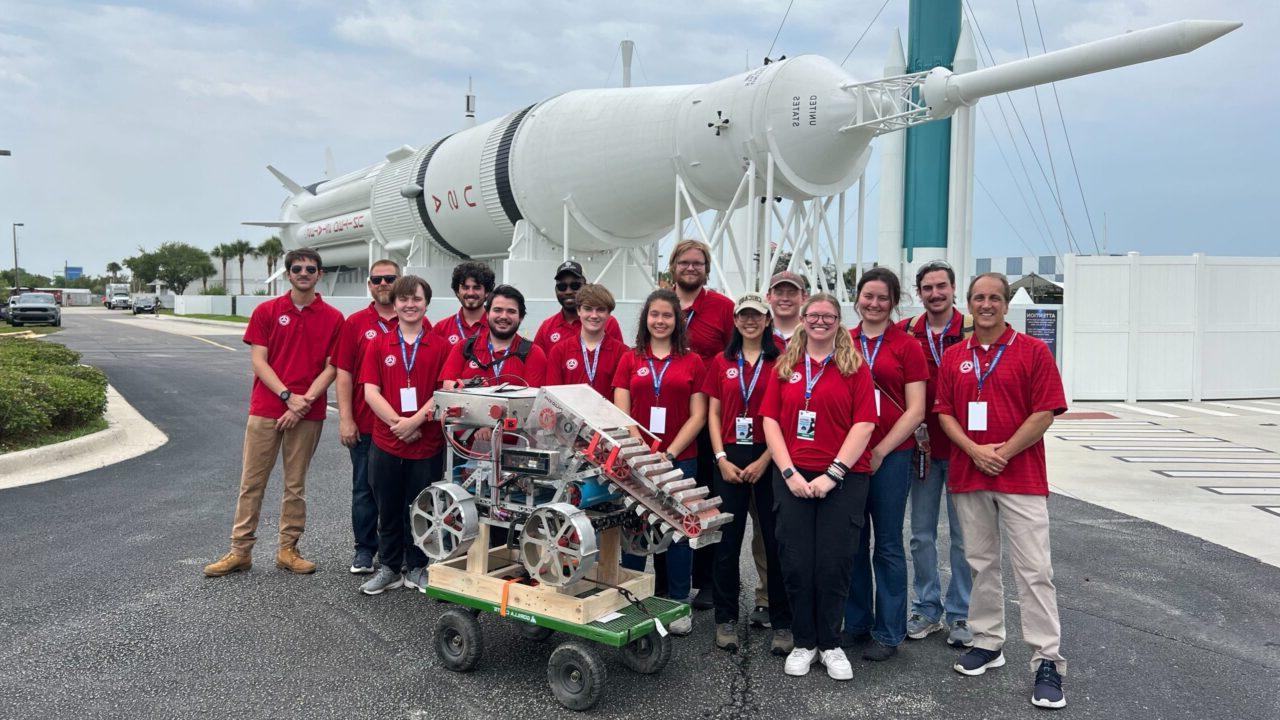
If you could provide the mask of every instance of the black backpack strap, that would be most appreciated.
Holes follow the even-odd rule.
[[[533,347],[533,343],[527,339],[521,337],[521,341],[519,342],[515,351],[515,356],[523,363],[525,362]]]
[[[463,347],[463,355],[465,360],[473,362],[485,369],[489,368],[490,364],[481,362],[476,356],[474,351],[476,342],[478,335],[474,335],[465,339]]]

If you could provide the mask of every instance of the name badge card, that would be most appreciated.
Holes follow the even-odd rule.
[[[413,387],[400,389],[400,403],[401,413],[415,413],[419,409],[416,391]]]
[[[799,410],[797,420],[797,438],[800,440],[813,441],[815,437],[817,416],[815,411],[807,410]]]
[[[874,391],[875,408],[878,418],[881,414],[881,391],[878,387]]]
[[[747,417],[735,417],[736,444],[754,444],[753,434],[754,422],[753,418]]]
[[[968,403],[968,431],[986,431],[988,428],[988,408],[986,402],[973,401]]]
[[[648,426],[649,431],[655,434],[660,435],[666,433],[666,408],[657,406],[651,407],[650,418]]]

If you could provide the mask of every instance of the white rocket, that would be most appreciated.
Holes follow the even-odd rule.
[[[758,196],[763,196],[764,168],[773,165],[773,195],[801,201],[838,194],[855,183],[867,162],[873,137],[948,116],[986,96],[1189,52],[1241,26],[1237,22],[1181,21],[976,71],[954,73],[944,68],[859,83],[829,59],[813,55],[790,58],[709,84],[570,91],[416,148],[403,146],[367,168],[305,187],[269,167],[291,193],[283,206],[281,220],[254,224],[279,228],[287,246],[317,247],[328,265],[364,266],[375,252],[408,254],[410,248],[426,245],[447,257],[492,259],[507,257],[518,221],[553,245],[562,246],[569,230],[567,254],[648,246],[671,231],[678,177],[697,208],[729,209],[746,171],[756,173]]]

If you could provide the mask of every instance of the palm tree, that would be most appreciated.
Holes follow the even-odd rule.
[[[285,252],[281,239],[277,236],[273,235],[262,242],[257,249],[258,254],[266,258],[268,276],[274,276],[277,261]],[[274,295],[276,291],[275,280],[271,281],[270,293]]]
[[[229,281],[227,273],[227,266],[228,262],[234,255],[229,249],[229,245],[224,243],[217,246],[209,252],[209,256],[220,260],[222,271],[221,276],[223,288],[226,289],[229,285]]]
[[[106,270],[110,275],[112,284],[116,282],[118,273],[124,268],[118,263],[113,261],[106,264]]]
[[[245,295],[244,274],[243,268],[246,256],[253,257],[259,256],[258,250],[250,243],[238,238],[235,242],[227,244],[225,247],[228,252],[238,260],[240,276],[240,294]]]

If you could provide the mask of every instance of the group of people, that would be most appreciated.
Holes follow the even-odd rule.
[[[425,587],[428,560],[411,542],[408,507],[421,490],[442,477],[444,438],[431,401],[434,390],[484,380],[528,385],[589,384],[660,441],[659,450],[687,477],[710,487],[733,518],[719,543],[695,551],[682,541],[653,557],[657,593],[714,612],[716,647],[735,652],[739,643],[740,554],[750,517],[759,584],[750,623],[772,629],[771,653],[785,657],[784,673],[803,676],[819,661],[834,680],[853,678],[846,650],[858,649],[865,661],[890,661],[902,643],[945,630],[949,644],[965,650],[952,667],[970,677],[1004,664],[1003,525],[1021,602],[1022,635],[1032,650],[1033,705],[1064,707],[1059,623],[1050,554],[1043,434],[1066,403],[1054,360],[1044,343],[1016,331],[1004,321],[1011,295],[1006,277],[981,274],[967,288],[968,315],[955,309],[955,273],[944,261],[922,265],[914,278],[924,314],[894,322],[902,291],[897,275],[877,267],[858,278],[855,305],[859,317],[850,330],[836,296],[808,293],[805,278],[787,271],[772,276],[766,294],[748,293],[735,301],[708,288],[711,250],[698,240],[683,240],[670,253],[673,288],[655,290],[645,299],[631,347],[624,340],[609,289],[587,282],[581,264],[568,260],[555,269],[555,295],[562,308],[527,339],[518,332],[526,313],[524,296],[480,262],[464,262],[454,269],[450,286],[461,306],[457,313],[428,324],[431,287],[387,259],[372,264],[367,285],[374,301],[346,319],[314,291],[322,272],[319,254],[309,249],[292,250],[284,260],[292,290],[256,308],[243,339],[252,349],[254,377],[231,550],[203,571],[215,577],[249,568],[264,487],[283,447],[285,483],[276,565],[299,574],[316,570],[296,549],[305,522],[304,478],[326,414],[326,389],[335,379],[341,439],[352,461],[353,574],[371,575],[359,589],[372,596],[400,586]],[[944,502],[950,530],[950,581],[944,595],[939,570],[937,527]],[[915,597],[910,603],[903,529],[909,504]],[[623,566],[643,571],[647,557],[624,555]],[[689,634],[693,617],[672,623],[672,633]]]

